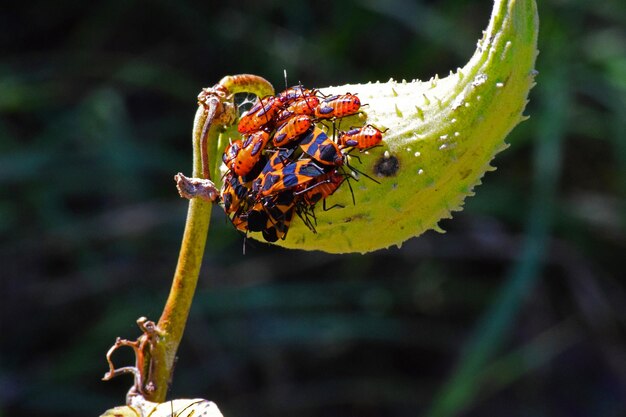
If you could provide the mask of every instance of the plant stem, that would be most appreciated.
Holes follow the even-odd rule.
[[[183,335],[199,276],[209,227],[210,219],[213,203],[201,198],[191,198],[178,261],[169,295],[157,326],[158,337],[155,343],[151,344],[147,369],[140,370],[148,375],[143,381],[150,386],[144,393],[145,400],[158,403],[165,401],[175,362],[177,350]],[[274,93],[271,83],[261,77],[247,74],[224,77],[214,88],[203,90],[199,97],[199,106],[195,116],[192,134],[193,144],[193,178],[210,179],[210,161],[216,161],[217,138],[224,125],[233,122],[234,108],[232,104],[232,96],[236,93],[245,92],[263,96]]]
[[[183,334],[199,275],[209,228],[209,222],[213,204],[200,198],[194,198],[189,201],[189,208],[178,261],[169,295],[163,311],[158,323],[159,339],[151,353],[151,371],[150,380],[153,384],[155,389],[146,399],[154,402],[161,402],[165,400],[175,361],[177,350]],[[206,120],[206,113],[203,106],[199,106],[194,122],[193,133],[193,177],[202,177],[201,137],[203,126]]]

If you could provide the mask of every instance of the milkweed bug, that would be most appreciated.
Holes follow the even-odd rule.
[[[319,98],[315,96],[309,96],[297,99],[291,104],[286,108],[280,111],[276,117],[276,121],[280,122],[289,118],[290,117],[298,115],[307,115],[311,116],[315,114],[315,110],[319,103]]]
[[[311,118],[306,115],[298,115],[290,118],[277,129],[273,138],[273,144],[278,147],[283,146],[297,138],[300,135],[306,132],[310,127],[312,123]]]
[[[242,140],[236,140],[235,142],[229,143],[225,149],[223,154],[222,159],[224,163],[227,167],[235,160],[238,154],[242,147]]]
[[[241,211],[239,211],[235,213],[235,214],[230,220],[234,227],[238,230],[245,233],[249,230],[248,227],[248,223],[247,216],[243,216]]]
[[[235,212],[239,208],[240,204],[240,199],[236,192],[229,182],[224,182],[220,195],[225,213],[229,214]]]
[[[224,182],[220,194],[221,194],[225,212],[228,214],[235,212],[240,206],[242,202],[246,202],[249,192],[249,191],[245,183],[238,176],[231,172],[228,172],[224,178]]]
[[[259,100],[245,115],[240,118],[238,126],[238,131],[241,133],[251,133],[270,123],[282,105],[280,101],[274,96],[269,96]]]
[[[323,130],[315,126],[307,135],[306,133],[299,144],[303,151],[305,153],[318,162],[325,165],[330,165],[339,166],[343,165],[344,157],[336,143],[331,140]]]
[[[286,110],[298,115],[313,115],[317,106],[319,105],[319,98],[316,96],[308,96],[297,99],[291,104],[287,108]]]
[[[264,197],[254,205],[247,215],[248,229],[251,231],[260,231],[266,241],[273,242],[279,239],[284,239],[292,219],[295,207],[294,194],[285,190],[272,196]]]
[[[237,175],[243,176],[249,173],[260,159],[263,149],[269,140],[270,136],[267,130],[259,130],[247,136],[243,141],[241,147],[236,156],[227,166]]]
[[[301,159],[287,164],[284,168],[267,173],[263,178],[257,194],[262,197],[272,195],[284,190],[286,190],[308,182],[317,177],[325,173],[324,169],[310,159]]]
[[[291,157],[295,151],[295,148],[277,148],[270,157],[258,175],[253,181],[251,187],[253,194],[257,194],[259,192],[265,176],[272,171],[281,171],[287,164],[291,162]]]
[[[305,97],[315,96],[317,90],[311,90],[304,88],[301,84],[296,86],[290,87],[278,94],[278,99],[285,107],[298,99]]]
[[[300,186],[298,190],[294,192],[294,196],[299,196],[305,204],[312,206],[333,194],[346,179],[345,175],[334,169],[333,171],[329,172],[314,179],[311,183]]]
[[[349,94],[331,96],[321,101],[315,109],[315,117],[320,119],[339,118],[352,115],[358,112],[361,106],[360,100],[356,95],[348,93]]]
[[[266,174],[269,172],[274,171],[280,170],[285,167],[288,163],[292,162],[291,158],[295,152],[296,148],[278,148],[269,152],[274,152],[269,158],[266,164],[261,172],[261,175]]]
[[[368,124],[368,125],[362,127],[349,130],[349,131],[340,133],[338,139],[338,144],[340,148],[355,147],[362,150],[371,148],[379,144],[382,140],[383,132],[373,126]]]

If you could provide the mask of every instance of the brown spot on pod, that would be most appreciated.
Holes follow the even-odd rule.
[[[398,158],[392,155],[386,154],[377,161],[374,166],[374,170],[375,174],[379,177],[388,177],[395,176],[399,170],[400,164]]]

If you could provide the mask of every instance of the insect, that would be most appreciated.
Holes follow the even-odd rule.
[[[221,195],[224,208],[224,211],[228,214],[236,212],[243,203],[247,203],[247,199],[249,191],[246,185],[241,178],[231,172],[226,174],[220,195]]]
[[[231,222],[236,229],[245,233],[249,230],[248,225],[247,215],[243,215],[244,211],[243,210],[239,210],[237,211],[236,211],[231,219],[230,218]]]
[[[264,179],[267,174],[273,171],[279,171],[291,162],[291,157],[295,151],[295,148],[277,148],[270,157],[258,175],[252,182],[251,188],[254,195],[258,194]]]
[[[283,146],[297,138],[300,135],[306,132],[310,127],[312,123],[311,118],[306,115],[297,115],[290,118],[277,129],[273,138],[273,144],[278,147]]]
[[[248,226],[248,230],[261,232],[265,240],[270,242],[274,242],[279,239],[284,239],[292,219],[295,206],[294,194],[288,191],[283,191],[274,195],[261,198],[248,213],[247,218]]]
[[[240,118],[238,126],[238,131],[241,133],[251,133],[270,123],[276,114],[280,109],[282,105],[281,101],[274,96],[269,96],[259,100],[245,115]]]
[[[333,170],[316,178],[309,184],[305,184],[297,188],[293,195],[300,197],[305,204],[312,206],[333,194],[346,179],[346,176],[337,170]]]
[[[276,119],[277,123],[285,120],[293,116],[300,115],[307,115],[311,116],[315,114],[315,110],[319,103],[319,98],[315,96],[309,96],[297,99],[290,105],[286,108],[282,110],[277,114]]]
[[[320,119],[339,118],[355,114],[359,111],[361,104],[359,98],[353,94],[348,93],[341,95],[335,95],[322,100],[315,109],[315,117]]]
[[[338,144],[340,148],[353,147],[363,150],[371,148],[379,144],[382,140],[383,132],[369,124],[360,128],[355,128],[348,131],[340,133],[338,140]]]
[[[302,85],[299,85],[288,88],[277,95],[279,101],[281,102],[283,106],[287,106],[296,100],[302,98],[306,97],[315,96],[317,90],[311,90],[304,88]]]
[[[269,132],[266,130],[259,130],[250,134],[244,139],[241,145],[241,149],[237,152],[235,158],[231,160],[227,167],[229,168],[237,175],[243,176],[249,173],[260,159],[263,149],[269,140],[270,136]]]
[[[285,166],[291,159],[295,151],[295,148],[276,148],[273,152],[263,170],[264,173],[274,170],[279,169]]]
[[[273,221],[270,217],[267,224],[265,228],[261,231],[264,239],[269,242],[276,242],[279,238],[284,240],[286,238],[287,232],[291,222],[295,208],[296,207],[292,205],[287,208],[286,209],[282,216],[284,220],[278,221]]]
[[[322,164],[327,165],[339,166],[343,165],[344,157],[336,143],[332,141],[324,131],[317,127],[315,127],[304,136],[299,144],[303,151],[313,159]]]
[[[286,190],[308,182],[317,177],[325,173],[324,169],[318,165],[311,159],[305,158],[287,164],[281,169],[275,170],[266,174],[263,178],[258,191],[258,196],[263,197],[272,195],[284,190]]]
[[[225,165],[228,166],[235,160],[238,154],[242,147],[242,140],[236,140],[235,142],[229,143],[225,149],[223,154],[222,159]]]

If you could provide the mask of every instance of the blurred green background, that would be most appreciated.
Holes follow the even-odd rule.
[[[335,416],[626,416],[626,207],[626,3],[622,1],[541,0],[539,6],[541,25],[537,83],[526,113],[532,116],[509,136],[510,148],[494,160],[499,171],[487,174],[464,210],[442,224],[446,235],[429,232],[398,247],[366,255],[337,256],[284,250],[251,241],[242,256],[242,238],[216,209],[199,286],[172,387],[172,397],[204,397],[217,402],[226,417]],[[283,87],[283,68],[292,82],[312,86],[444,75],[467,61],[488,21],[492,2],[472,0],[399,0],[194,2],[138,1],[31,1],[2,6],[0,19],[0,416],[94,416],[123,401],[132,378],[99,381],[107,369],[104,355],[117,336],[134,338],[140,335],[134,320],[143,315],[158,319],[177,257],[187,204],[178,197],[172,177],[177,172],[191,173],[190,131],[198,92],[228,74],[256,73]],[[119,364],[131,362],[129,351],[115,356]]]

